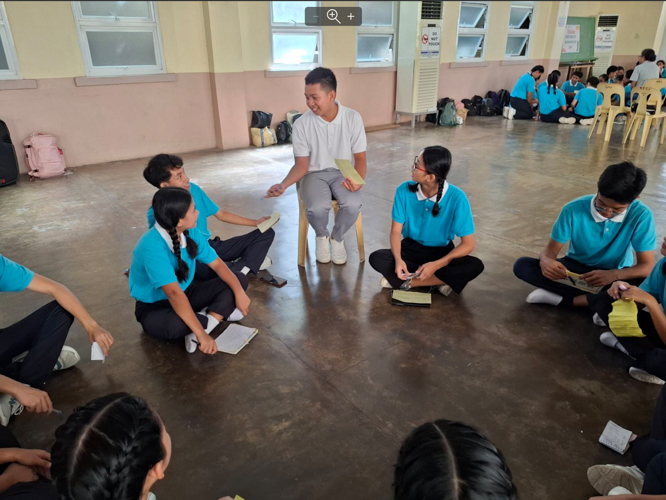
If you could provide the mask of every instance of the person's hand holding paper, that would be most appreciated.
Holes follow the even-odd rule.
[[[365,181],[354,167],[350,161],[345,159],[336,159],[335,164],[345,178],[341,184],[347,189],[352,192],[357,191],[365,184]]]
[[[545,277],[552,280],[565,279],[567,278],[567,268],[561,263],[555,259],[545,258],[541,258],[540,263],[542,273]]]
[[[606,286],[614,282],[616,278],[614,270],[595,270],[587,273],[581,274],[581,278],[586,281],[589,285],[594,286]]]
[[[649,293],[635,286],[631,286],[625,291],[621,291],[621,300],[632,300],[637,303],[646,306],[650,309],[654,307],[660,307],[656,298]]]

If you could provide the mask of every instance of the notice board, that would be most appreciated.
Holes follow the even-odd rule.
[[[567,63],[582,61],[595,60],[594,52],[595,26],[596,18],[592,17],[567,17],[565,30],[570,28],[573,34],[576,25],[579,32],[577,35],[578,43],[573,43],[574,37],[569,37],[569,43],[567,43],[566,35],[563,46],[568,51],[561,53],[560,62]],[[571,51],[577,48],[577,52]]]

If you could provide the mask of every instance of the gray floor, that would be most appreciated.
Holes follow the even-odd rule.
[[[602,329],[593,326],[589,312],[569,313],[523,302],[531,287],[514,278],[511,268],[517,256],[538,254],[563,203],[594,191],[598,176],[606,165],[628,158],[647,170],[650,181],[641,199],[655,211],[659,238],[666,234],[665,153],[654,133],[643,152],[634,143],[622,148],[619,126],[609,144],[597,135],[588,143],[587,128],[528,122],[510,122],[499,118],[470,118],[465,126],[449,129],[424,124],[368,134],[368,184],[363,190],[366,253],[387,246],[394,189],[409,177],[412,159],[426,145],[441,144],[452,150],[454,162],[449,181],[467,191],[475,217],[478,255],[487,270],[459,296],[434,296],[431,310],[390,306],[388,292],[379,290],[379,275],[366,263],[359,265],[353,231],[348,234],[349,261],[345,266],[317,265],[311,251],[305,270],[297,267],[298,210],[294,188],[278,200],[261,199],[268,186],[281,179],[292,163],[291,146],[184,155],[188,174],[225,208],[252,217],[282,212],[273,249],[273,273],[290,281],[280,290],[254,280],[250,285],[251,313],[242,323],[259,328],[260,333],[238,356],[187,354],[181,344],[160,343],[141,333],[123,271],[130,263],[132,248],[146,228],[145,213],[155,190],[141,178],[146,159],[80,168],[63,178],[20,184],[0,190],[0,253],[71,287],[101,324],[114,334],[117,344],[105,364],[90,362],[88,340],[77,323],[67,343],[80,350],[84,359],[77,367],[56,375],[47,387],[56,407],[66,413],[97,395],[125,390],[147,398],[165,420],[174,442],[174,457],[166,478],[154,489],[159,499],[213,499],[238,493],[248,500],[287,499],[389,499],[393,465],[401,441],[413,426],[437,418],[459,419],[482,429],[506,455],[523,499],[585,499],[595,493],[586,480],[586,468],[597,463],[626,463],[630,460],[599,445],[597,439],[609,419],[638,433],[647,431],[659,388],[632,380],[626,372],[627,359],[597,342]],[[23,414],[9,424],[27,447],[51,447],[53,431],[65,417]],[[34,293],[2,294],[0,325],[10,325],[47,300]],[[212,232],[224,238],[245,230],[211,221]]]

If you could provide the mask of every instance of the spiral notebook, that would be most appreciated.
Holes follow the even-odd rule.
[[[259,330],[233,323],[219,335],[215,341],[219,351],[235,355],[241,350],[255,337]]]
[[[599,440],[600,443],[621,454],[624,455],[629,447],[629,442],[632,436],[632,432],[623,428],[611,421],[609,421],[606,426]]]

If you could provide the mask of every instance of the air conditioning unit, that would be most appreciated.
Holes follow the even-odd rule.
[[[443,5],[442,1],[424,1],[420,2],[400,2],[398,34],[396,109],[396,122],[403,115],[410,115],[413,128],[417,116],[436,112],[437,108],[438,87],[440,67],[440,53]]]
[[[595,35],[595,45],[594,54],[597,59],[594,63],[593,71],[592,72],[593,76],[598,76],[605,73],[607,69],[611,64],[613,55],[619,16],[615,15],[600,15],[597,19],[597,25]]]

